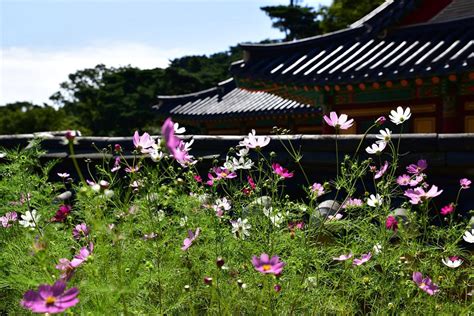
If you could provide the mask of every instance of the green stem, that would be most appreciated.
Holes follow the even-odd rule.
[[[82,183],[87,184],[80,169],[77,161],[75,155],[73,143],[70,140],[69,145],[70,156],[73,162],[75,168],[80,178],[81,182],[84,182]]]

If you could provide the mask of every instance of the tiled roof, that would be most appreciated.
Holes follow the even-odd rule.
[[[431,22],[442,22],[459,19],[474,16],[474,0],[453,0],[449,5],[444,8],[441,12],[431,19]]]
[[[234,75],[240,78],[249,78],[255,80],[265,80],[282,83],[319,84],[354,83],[438,75],[470,71],[474,70],[474,17],[439,23],[428,23],[398,28],[392,31],[367,36],[360,28],[356,28],[286,45],[267,47],[247,47],[249,56],[246,61],[233,65],[231,69]]]
[[[283,98],[268,92],[258,91],[253,91],[237,88],[233,79],[228,79],[214,88],[192,94],[177,96],[158,96],[159,104],[154,107],[161,115],[170,115],[177,118],[200,119],[218,119],[226,117],[249,116],[262,114],[271,115],[275,115],[289,113],[305,113],[318,111],[314,106]]]

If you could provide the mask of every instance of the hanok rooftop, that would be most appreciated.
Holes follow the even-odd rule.
[[[386,115],[397,106],[410,106],[413,115],[407,132],[426,133],[441,133],[474,132],[474,0],[387,0],[384,4],[343,30],[296,41],[274,44],[242,44],[244,51],[243,59],[232,64],[230,68],[233,78],[218,84],[215,88],[191,94],[174,96],[158,96],[158,103],[155,107],[161,116],[172,116],[175,120],[194,127],[203,134],[242,134],[253,128],[260,132],[268,132],[274,126],[289,128],[295,133],[324,133],[329,131],[322,122],[322,115],[331,111],[343,112],[356,119],[357,123],[346,133],[362,133],[378,115]]]

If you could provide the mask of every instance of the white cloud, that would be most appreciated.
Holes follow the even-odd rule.
[[[50,50],[39,50],[28,48],[12,47],[0,48],[0,105],[17,101],[28,101],[38,104],[48,102],[48,98],[59,89],[59,84],[67,79],[68,74],[73,73],[79,69],[90,68],[102,63],[110,67],[124,66],[129,65],[145,69],[167,66],[170,59],[193,53],[179,49],[165,50],[156,47],[134,43],[103,43],[78,49]]]

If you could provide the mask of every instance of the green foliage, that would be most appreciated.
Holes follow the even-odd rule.
[[[322,15],[320,26],[323,33],[331,32],[343,29],[347,27],[370,12],[384,2],[384,0],[366,0],[362,1],[342,0],[334,0],[332,4],[328,7],[322,7],[319,13]]]

